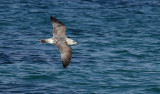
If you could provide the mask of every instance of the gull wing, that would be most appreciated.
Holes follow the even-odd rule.
[[[65,68],[68,66],[72,57],[72,48],[68,45],[67,44],[65,41],[63,42],[57,43],[56,46],[59,50],[61,54],[61,58],[64,69]]]
[[[57,35],[61,36],[66,37],[65,30],[66,32],[66,26],[61,22],[52,16],[50,16],[50,19],[52,23],[53,27],[53,34],[56,36]]]

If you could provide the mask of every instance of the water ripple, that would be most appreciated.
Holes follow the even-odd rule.
[[[141,1],[130,0],[79,0],[75,1],[43,0],[40,2],[37,0],[27,1],[15,0],[11,1],[7,0],[0,0],[0,29],[1,33],[0,42],[0,92],[3,93],[64,93],[68,94],[93,93],[111,93],[120,94],[118,93],[129,94],[135,94],[139,93],[146,94],[159,94],[160,90],[159,86],[160,82],[159,78],[160,66],[160,37],[159,27],[160,21],[159,17],[160,15],[160,2],[156,0],[149,1],[145,0]],[[66,30],[67,37],[71,38],[79,42],[79,45],[71,46],[73,50],[73,56],[70,64],[67,69],[63,69],[61,61],[60,53],[56,47],[52,45],[44,45],[38,40],[52,37],[52,26],[49,17],[51,15],[62,21],[67,27],[67,32]]]

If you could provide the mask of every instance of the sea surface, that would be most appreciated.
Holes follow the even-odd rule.
[[[160,94],[160,0],[0,0],[0,94]],[[72,59],[68,68],[63,68],[61,61],[60,54],[56,46],[40,43],[40,39],[44,39],[52,37],[52,25],[50,20],[50,16],[54,16],[66,25],[67,29],[66,33],[68,37],[73,39],[80,44],[71,46],[73,50]]]

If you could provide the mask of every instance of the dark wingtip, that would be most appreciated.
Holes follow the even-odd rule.
[[[54,17],[52,16],[50,16],[50,20],[54,19]]]
[[[63,68],[67,68],[67,66],[63,66]]]
[[[63,68],[67,68],[68,65],[63,65]]]
[[[52,16],[50,16],[50,20],[55,23],[59,23],[63,25],[64,25],[64,24],[54,17]]]
[[[59,22],[62,23],[55,18],[56,17],[51,16],[50,15],[50,20],[53,22]]]

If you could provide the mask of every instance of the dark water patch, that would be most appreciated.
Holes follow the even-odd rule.
[[[0,64],[13,64],[13,62],[11,61],[9,56],[3,53],[0,53],[0,61],[1,63]]]
[[[158,86],[154,86],[154,88],[145,89],[144,92],[153,93],[159,93],[160,91],[159,87]]]
[[[84,31],[86,34],[87,32],[82,30],[76,29],[74,29],[68,28],[67,32],[68,34],[79,35],[79,36],[83,35]]]
[[[33,88],[37,85],[33,85],[25,84],[26,85],[20,84],[15,84],[17,83],[13,84],[15,83],[11,83],[7,84],[2,84],[0,85],[1,89],[0,87],[1,92],[8,93],[24,93],[24,91],[22,90],[29,91],[27,90],[32,91],[36,90],[36,88]]]
[[[45,58],[43,56],[37,55],[30,55],[32,56],[28,56],[31,58],[32,62],[36,63],[37,62],[45,62]]]
[[[50,81],[51,82],[57,79],[59,79],[53,76],[41,75],[32,74],[34,75],[29,74],[31,75],[23,77],[23,80],[32,81],[37,82],[41,82],[41,81],[45,82],[46,80],[46,82]]]

